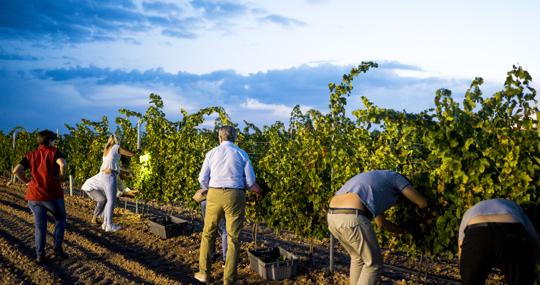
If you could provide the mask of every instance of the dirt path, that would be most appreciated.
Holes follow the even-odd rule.
[[[33,217],[24,200],[24,189],[20,187],[1,187],[0,193],[0,282],[4,284],[51,284],[55,283],[82,284],[139,284],[143,283],[158,284],[199,284],[192,277],[198,266],[198,257],[200,232],[194,232],[189,235],[163,240],[149,232],[147,223],[139,215],[117,208],[115,214],[115,221],[123,225],[123,229],[115,233],[105,233],[99,226],[90,223],[91,215],[94,204],[91,200],[80,196],[66,197],[66,210],[69,218],[66,227],[64,249],[69,258],[61,261],[52,259],[45,265],[35,264]],[[239,269],[239,276],[247,284],[264,284],[268,283],[250,270],[246,254],[242,251]],[[221,261],[213,264],[213,278],[218,285],[222,274]],[[46,251],[51,252],[53,239],[52,235],[53,223],[49,222]],[[295,283],[306,284],[314,284],[319,283],[308,276],[300,276]],[[344,275],[327,279],[333,284],[344,284]],[[244,243],[243,248],[249,247],[249,243]],[[285,281],[281,283],[294,283]]]
[[[23,199],[23,194],[3,189],[0,193],[0,223],[2,227],[0,235],[1,265],[3,275],[2,281],[6,283],[35,283],[44,284],[64,282],[69,283],[101,284],[120,283],[124,284],[134,283],[185,284],[194,283],[190,278],[192,269],[173,259],[178,257],[174,250],[163,251],[165,246],[158,246],[160,241],[140,229],[146,225],[127,214],[120,215],[120,220],[130,219],[133,226],[127,227],[122,231],[113,234],[105,233],[97,226],[89,223],[92,204],[89,200],[85,201],[79,197],[67,197],[66,202],[68,217],[64,248],[69,257],[62,261],[54,260],[43,266],[38,266],[33,260],[35,255],[33,251],[33,218]],[[52,247],[52,223],[49,223],[49,232],[47,238],[47,248],[49,252]]]
[[[5,284],[142,284],[200,284],[191,277],[197,269],[200,237],[200,222],[196,222],[195,231],[188,235],[163,240],[149,232],[146,220],[135,214],[121,208],[122,204],[115,210],[115,222],[119,222],[124,228],[115,233],[106,233],[97,225],[90,223],[94,202],[83,196],[66,196],[66,209],[68,216],[65,238],[64,249],[69,257],[64,260],[51,260],[45,265],[35,264],[33,217],[23,198],[25,190],[22,186],[7,186],[0,180],[0,283]],[[241,235],[242,247],[238,271],[239,277],[246,284],[348,284],[347,271],[348,258],[341,252],[336,252],[336,272],[330,274],[327,270],[327,251],[323,242],[316,248],[308,271],[303,268],[298,276],[291,280],[267,282],[250,269],[246,249],[255,247],[247,230]],[[266,244],[278,244],[291,250],[306,251],[307,245],[289,241],[285,238],[268,233],[259,235],[259,242]],[[393,271],[387,268],[384,273],[384,284],[417,284],[419,279],[413,275]],[[214,262],[212,276],[215,284],[221,284],[223,270],[220,262]],[[443,268],[443,276],[455,277],[457,271],[454,264],[436,264],[437,268]],[[410,267],[411,261],[403,256],[385,254],[385,261],[397,261]],[[47,248],[49,253],[52,249],[52,236],[53,224],[48,222]],[[451,284],[427,278],[427,284]],[[428,272],[436,272],[432,267]]]

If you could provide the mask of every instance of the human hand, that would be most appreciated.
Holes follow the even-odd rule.
[[[262,190],[258,183],[255,183],[247,190],[254,193],[259,197],[262,195]]]
[[[424,238],[424,234],[422,228],[422,224],[415,224],[417,225],[412,225],[412,227],[409,227],[408,232],[412,236],[414,240],[423,240]]]
[[[417,211],[421,219],[427,224],[431,224],[436,217],[437,216],[437,212],[435,211],[430,207],[425,207],[427,208],[419,209]]]
[[[192,198],[193,199],[197,202],[199,203],[205,200],[206,200],[206,198],[208,190],[206,189],[200,189],[196,191]]]

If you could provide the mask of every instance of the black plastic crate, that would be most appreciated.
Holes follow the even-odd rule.
[[[299,257],[287,251],[280,247],[271,247],[269,248],[264,248],[247,251],[250,263],[250,268],[259,274],[264,280],[280,280],[294,277],[297,273],[299,261]]]
[[[149,220],[150,232],[154,233],[163,239],[174,237],[187,232],[189,223],[185,220],[178,217],[171,215],[166,216],[150,217]]]

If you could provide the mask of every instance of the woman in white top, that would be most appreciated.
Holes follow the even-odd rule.
[[[113,232],[119,230],[120,226],[112,223],[113,212],[116,201],[117,184],[117,174],[120,170],[119,162],[120,158],[120,155],[133,156],[134,153],[120,146],[114,135],[109,136],[109,137],[103,153],[103,161],[100,169],[102,184],[103,182],[104,191],[107,201],[105,205],[103,216],[104,220],[102,227],[106,232]]]

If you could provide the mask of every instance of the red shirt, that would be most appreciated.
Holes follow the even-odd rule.
[[[26,154],[25,158],[19,163],[27,169],[30,169],[30,171],[32,178],[28,185],[28,189],[25,198],[26,200],[37,201],[48,201],[60,199],[64,197],[63,189],[61,187],[61,182],[57,178],[59,175],[59,166],[56,162],[57,158],[63,158],[57,148],[43,145],[39,145],[39,147],[35,150]]]

